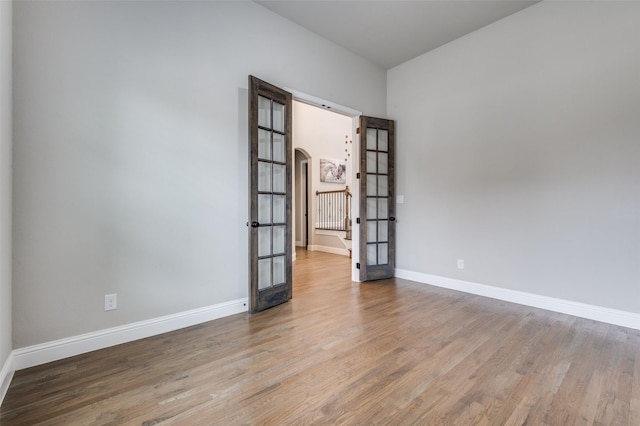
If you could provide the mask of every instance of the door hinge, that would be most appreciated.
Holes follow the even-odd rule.
[[[356,130],[356,134],[360,134],[360,128],[359,126]]]
[[[360,262],[356,263],[356,269],[360,269],[360,263],[358,263]]]
[[[359,224],[360,224],[360,218],[356,218],[356,223]]]
[[[359,179],[360,179],[360,173],[359,171],[356,175],[356,178]]]

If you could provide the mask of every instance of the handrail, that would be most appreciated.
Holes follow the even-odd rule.
[[[349,196],[353,196],[352,195],[349,190],[349,187],[347,186],[346,185],[345,189],[340,190],[324,191],[316,191],[316,195],[322,194],[335,193],[344,193]]]

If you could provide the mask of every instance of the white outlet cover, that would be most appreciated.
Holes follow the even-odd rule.
[[[117,294],[107,294],[109,295],[105,295],[105,311],[118,309],[117,308]]]

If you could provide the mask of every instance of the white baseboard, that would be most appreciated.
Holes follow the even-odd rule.
[[[304,247],[304,245],[303,241],[296,241],[295,243],[296,247]]]
[[[1,405],[7,392],[15,371],[14,362],[14,354],[12,351],[5,362],[0,371],[0,405]]]
[[[248,299],[244,298],[210,306],[107,329],[13,350],[13,371],[30,367],[100,349],[172,331],[239,313],[247,311]]]
[[[508,289],[459,280],[400,269],[395,269],[395,277],[404,279],[487,297],[533,307],[580,317],[640,330],[640,314],[592,305]]]
[[[348,256],[349,256],[349,250],[345,248],[339,248],[317,245],[309,245],[307,249],[310,251],[320,251],[339,255]]]

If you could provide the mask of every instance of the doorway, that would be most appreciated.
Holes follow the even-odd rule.
[[[294,167],[295,171],[294,186],[294,193],[296,217],[295,218],[295,244],[296,248],[301,248],[308,249],[310,229],[309,218],[310,209],[309,200],[310,195],[309,168],[309,156],[302,148],[296,148],[294,154]]]
[[[358,241],[355,235],[355,218],[359,207],[355,201],[349,206],[335,209],[331,212],[331,216],[323,215],[324,193],[335,193],[331,202],[335,208],[342,197],[341,191],[349,191],[348,201],[357,200],[358,181],[356,177],[358,166],[358,151],[355,131],[359,120],[359,113],[348,110],[339,112],[339,107],[323,103],[304,101],[299,93],[294,93],[293,112],[294,186],[294,249],[305,249],[310,252],[323,252],[346,257],[349,264],[354,263],[352,267],[352,279],[356,280],[354,251]],[[342,179],[325,179],[322,171],[327,162],[340,168]],[[345,231],[344,220],[348,215],[349,221],[349,231]]]
[[[296,240],[291,229],[296,227],[295,196],[292,186],[294,148],[305,149],[304,159],[300,159],[298,176],[304,175],[305,184],[298,187],[305,192],[304,201],[298,209],[303,213],[298,220],[302,244],[311,249],[333,253],[343,250],[351,255],[351,281],[358,281],[393,277],[394,235],[393,183],[394,121],[363,116],[360,112],[326,102],[290,89],[283,89],[249,75],[249,150],[250,168],[249,215],[250,305],[250,312],[254,313],[287,301],[292,295],[292,262],[296,257]],[[294,98],[300,109],[324,114],[324,118],[305,120],[299,116],[293,121]],[[345,207],[341,208],[336,198],[324,198],[315,205],[314,192],[320,198],[321,194],[344,195]],[[336,247],[336,234],[317,231],[347,232],[344,240],[350,240],[348,246],[343,240],[343,247]],[[333,184],[346,185],[343,189],[320,190],[324,186]],[[336,127],[327,123],[339,117],[343,120],[343,127]],[[317,183],[313,171],[317,161],[319,174]],[[358,226],[352,226],[351,218],[357,218]],[[298,146],[301,142],[310,144],[303,148]],[[361,202],[349,203],[351,197]],[[344,145],[335,143],[343,138]],[[320,207],[333,204],[330,208]]]

